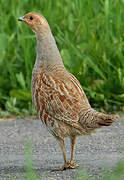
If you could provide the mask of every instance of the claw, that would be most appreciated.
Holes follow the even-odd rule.
[[[79,165],[73,162],[70,162],[70,169],[74,169],[78,167],[79,167]]]

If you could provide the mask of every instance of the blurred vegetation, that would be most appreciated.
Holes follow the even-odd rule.
[[[124,180],[124,161],[123,159],[118,161],[114,169],[112,170],[104,170],[104,171],[101,175],[100,173],[92,176],[91,175],[89,176],[87,171],[85,169],[79,170],[77,176],[72,180]],[[33,164],[33,157],[32,146],[30,142],[26,143],[25,144],[25,179],[28,180],[41,180],[41,179],[45,180],[49,180],[52,178],[48,177],[47,178],[47,173],[44,177],[40,177],[38,172],[35,168]],[[10,180],[14,180],[15,178],[13,176],[9,176],[11,177]]]
[[[123,180],[124,178],[124,161],[118,161],[118,162],[114,170],[110,172],[108,171],[105,172],[103,176],[102,174],[103,177],[101,177],[98,175],[95,176],[97,177],[90,177],[88,176],[86,171],[80,171],[80,172],[75,180]]]
[[[31,115],[35,112],[32,105],[30,88],[31,84],[31,78],[32,70],[36,55],[36,41],[34,33],[24,24],[17,21],[17,18],[30,11],[40,12],[46,17],[49,23],[64,61],[66,68],[77,77],[86,93],[91,104],[94,108],[109,111],[118,111],[116,110],[124,111],[124,0],[84,0],[64,0],[60,1],[50,0],[25,0],[21,1],[15,0],[0,0],[0,23],[1,21],[0,30],[0,115],[3,116],[8,115],[3,111],[6,111],[18,115],[22,114],[27,115]]]
[[[28,144],[25,144],[25,164],[26,174],[25,179],[28,180],[38,180],[39,178],[36,173],[34,169],[33,164],[32,157],[33,159],[32,151],[32,147],[30,143],[26,143]]]

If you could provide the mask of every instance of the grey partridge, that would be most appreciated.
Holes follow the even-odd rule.
[[[40,119],[50,132],[56,139],[60,144],[63,154],[64,162],[64,166],[59,170],[64,170],[68,168],[74,168],[78,166],[74,161],[74,155],[76,140],[76,136],[86,135],[90,135],[95,129],[100,128],[104,126],[110,126],[118,116],[116,115],[108,115],[97,111],[92,108],[91,107],[85,94],[79,82],[75,77],[75,76],[68,72],[65,68],[54,38],[51,32],[50,28],[46,19],[42,15],[35,13],[30,12],[17,20],[22,21],[26,24],[35,32],[37,40],[37,55],[35,64],[33,69],[32,78],[32,97],[35,108]],[[65,152],[64,147],[64,137],[70,137],[71,143],[71,160],[67,161]]]

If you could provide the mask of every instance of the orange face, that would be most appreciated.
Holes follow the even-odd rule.
[[[29,13],[25,15],[24,16],[19,18],[19,19],[17,20],[22,21],[28,25],[35,33],[37,33],[39,28],[40,28],[41,25],[45,25],[46,23],[46,21],[44,17],[37,13]]]

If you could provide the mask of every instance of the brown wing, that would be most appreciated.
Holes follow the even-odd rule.
[[[36,110],[40,109],[45,110],[45,113],[50,117],[54,117],[54,119],[62,121],[69,124],[76,123],[77,123],[79,119],[79,115],[82,109],[83,108],[90,107],[90,106],[87,99],[85,94],[81,87],[80,83],[78,81],[72,74],[68,73],[63,74],[59,72],[59,76],[57,73],[56,75],[45,73],[40,74],[40,78],[36,78],[40,80],[38,82],[37,80],[37,85],[32,84],[35,88],[34,99],[36,106]]]

